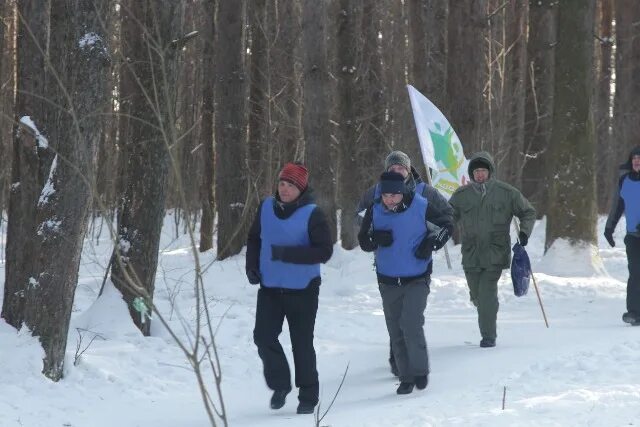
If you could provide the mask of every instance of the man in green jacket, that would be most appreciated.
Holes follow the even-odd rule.
[[[471,183],[457,189],[449,200],[454,212],[454,221],[460,229],[460,234],[462,241],[462,263],[470,293],[471,302],[477,307],[479,328],[482,336],[480,347],[494,347],[496,340],[496,321],[498,309],[497,284],[502,270],[510,267],[511,245],[509,231],[512,218],[516,215],[520,220],[520,232],[518,237],[522,246],[526,246],[536,219],[535,210],[517,189],[494,178],[495,168],[492,157],[487,152],[478,152],[471,157],[468,168]]]

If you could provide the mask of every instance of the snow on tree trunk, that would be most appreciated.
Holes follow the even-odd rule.
[[[50,65],[59,77],[59,81],[49,87],[50,101],[65,108],[49,108],[46,117],[47,138],[55,142],[56,154],[50,168],[46,184],[42,187],[37,205],[35,245],[33,275],[25,292],[24,321],[34,335],[39,337],[45,353],[43,373],[55,382],[62,377],[69,324],[77,282],[80,257],[87,224],[93,188],[96,150],[103,127],[104,117],[93,113],[102,109],[108,98],[107,79],[109,61],[102,23],[106,12],[106,4],[96,3],[92,0],[68,0],[51,3]]]

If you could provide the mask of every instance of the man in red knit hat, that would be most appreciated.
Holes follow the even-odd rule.
[[[320,264],[328,261],[332,254],[333,246],[330,230],[324,213],[314,204],[312,193],[308,186],[308,172],[304,164],[288,163],[280,171],[276,194],[263,200],[248,235],[246,258],[246,272],[249,283],[259,285],[254,333],[254,341],[263,364],[265,378],[267,385],[273,392],[270,404],[272,409],[279,409],[284,406],[286,397],[291,390],[291,376],[286,356],[278,339],[285,317],[288,322],[295,366],[295,385],[299,388],[297,414],[312,414],[318,402],[319,386],[315,351],[313,343],[315,321],[318,305],[319,288],[321,281]]]

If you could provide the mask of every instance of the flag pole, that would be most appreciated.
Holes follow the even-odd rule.
[[[533,280],[533,282],[537,297],[542,313],[545,324],[548,329],[549,325],[543,304],[541,298],[535,277],[534,273],[533,273],[532,269],[530,269],[530,273]],[[520,233],[520,228],[514,217],[513,222],[513,223],[518,234]]]

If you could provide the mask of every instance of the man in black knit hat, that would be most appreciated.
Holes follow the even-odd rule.
[[[433,187],[424,182],[416,169],[412,166],[411,161],[408,155],[401,151],[397,150],[389,153],[385,159],[384,164],[384,170],[387,172],[395,172],[400,174],[404,179],[405,191],[410,192],[414,192],[425,198],[430,203],[430,208],[446,215],[452,215],[452,210],[446,199]],[[354,214],[356,218],[356,224],[361,225],[365,210],[381,197],[379,183],[368,188],[361,198]],[[390,344],[389,357],[389,362],[392,374],[398,377],[398,370],[396,365],[393,351]],[[432,224],[429,224],[429,229],[434,232],[438,232],[440,228]]]
[[[398,395],[412,393],[414,386],[423,390],[428,384],[429,367],[426,341],[423,328],[427,297],[430,291],[431,259],[432,252],[443,247],[452,231],[452,215],[435,210],[424,197],[405,188],[404,176],[394,172],[385,172],[381,175],[379,186],[381,197],[368,207],[363,219],[358,237],[361,248],[368,252],[375,252],[376,274],[388,331],[392,342],[392,349],[401,383],[397,390]],[[432,233],[427,229],[427,220],[442,228],[442,232]]]

